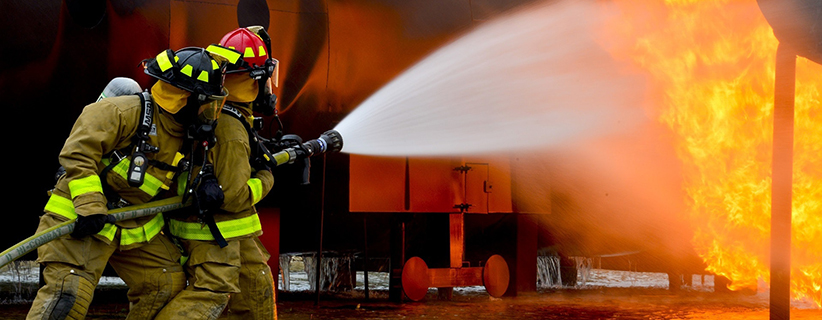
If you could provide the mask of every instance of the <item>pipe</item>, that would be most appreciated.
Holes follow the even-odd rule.
[[[315,306],[318,306],[320,303],[321,283],[321,276],[322,270],[321,266],[322,262],[323,240],[324,224],[325,195],[325,190],[326,158],[327,157],[323,156],[323,171],[321,191],[320,217],[319,226],[319,241],[317,254],[316,267],[316,280],[315,278],[316,297]]]
[[[770,320],[790,320],[791,229],[792,199],[792,177],[795,87],[796,53],[787,45],[780,42],[776,55],[774,109],[773,146],[771,239],[770,271]]]

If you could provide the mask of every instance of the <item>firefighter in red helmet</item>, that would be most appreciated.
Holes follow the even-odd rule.
[[[190,256],[186,265],[189,276],[189,287],[172,300],[156,319],[170,319],[182,316],[188,319],[215,319],[222,314],[233,319],[275,319],[273,274],[267,263],[270,256],[258,238],[263,232],[255,206],[273,187],[274,179],[270,169],[264,166],[252,166],[250,159],[253,146],[250,138],[253,109],[266,113],[273,112],[273,105],[276,100],[271,94],[271,79],[276,67],[275,60],[269,58],[268,49],[258,32],[265,32],[260,28],[251,27],[234,30],[223,38],[219,45],[239,52],[238,59],[233,60],[226,73],[225,84],[229,94],[222,112],[220,123],[215,129],[217,142],[208,155],[213,168],[213,173],[220,185],[224,196],[223,203],[213,216],[215,229],[202,228],[202,224],[195,214],[172,218],[169,222],[171,234],[180,239]]]
[[[227,165],[220,165],[221,170],[228,170],[232,163],[243,163],[240,178],[253,171],[267,175],[270,171],[264,166],[256,165],[251,150],[260,150],[249,141],[252,133],[246,129],[253,129],[253,111],[267,115],[273,114],[276,110],[276,97],[271,92],[276,82],[278,62],[270,57],[270,47],[267,32],[261,27],[240,28],[228,33],[221,39],[220,44],[243,53],[242,64],[230,66],[226,76],[227,85],[236,92],[230,95],[224,108],[226,124],[224,128],[227,136],[229,132],[239,141],[230,148],[226,148],[219,153],[215,152],[215,162],[226,161]],[[276,309],[275,284],[271,270],[267,263],[270,256],[256,235],[241,242],[241,251],[242,263],[239,281],[241,292],[233,296],[228,305],[227,319],[275,319]],[[254,205],[268,193],[272,185],[266,183],[257,195],[253,190],[251,201],[243,200],[243,194],[238,195],[234,210],[238,212],[255,212]],[[251,178],[248,185],[254,185]]]
[[[86,106],[76,121],[59,155],[59,161],[64,171],[59,177],[41,217],[38,232],[71,219],[76,219],[73,232],[38,248],[38,262],[44,266],[43,277],[46,284],[40,288],[26,319],[83,319],[105,266],[108,262],[129,287],[128,296],[131,306],[128,319],[153,319],[168,301],[184,288],[186,279],[180,264],[181,254],[175,245],[160,232],[165,224],[162,214],[114,222],[108,213],[110,209],[143,203],[173,196],[176,178],[187,171],[180,149],[185,145],[186,132],[194,128],[208,127],[217,119],[226,95],[222,85],[225,58],[207,52],[203,49],[191,47],[176,51],[166,50],[147,62],[145,72],[158,79],[149,92],[105,98]]]

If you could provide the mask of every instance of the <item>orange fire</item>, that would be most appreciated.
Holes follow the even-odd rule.
[[[656,109],[648,111],[672,130],[677,138],[677,156],[683,161],[684,189],[695,234],[693,244],[708,266],[708,271],[732,280],[731,289],[755,288],[759,280],[769,281],[772,146],[775,55],[778,42],[755,0],[614,0],[603,3],[603,8],[615,9],[617,14],[609,16],[601,41],[618,59],[630,62],[647,73],[653,84],[651,95]],[[822,107],[820,93],[822,86],[822,66],[800,57],[797,62],[795,120],[792,253],[792,292],[794,298],[810,298],[822,308]]]

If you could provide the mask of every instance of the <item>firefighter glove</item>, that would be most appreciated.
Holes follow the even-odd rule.
[[[256,171],[267,171],[271,172],[271,167],[269,166],[269,162],[264,159],[266,158],[260,157],[256,157],[250,161],[251,167]]]
[[[75,238],[83,238],[87,236],[95,234],[101,231],[106,223],[115,223],[115,217],[107,214],[94,214],[87,216],[78,216],[75,222],[74,230],[72,231],[71,236]]]
[[[221,187],[218,182],[217,177],[210,173],[207,173],[202,179],[195,193],[195,202],[200,212],[202,213],[213,210],[219,209],[224,200],[224,195]]]

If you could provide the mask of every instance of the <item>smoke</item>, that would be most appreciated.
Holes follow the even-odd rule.
[[[544,212],[547,207],[550,213],[538,217],[560,251],[570,255],[592,256],[639,252],[646,261],[652,261],[653,266],[639,266],[646,270],[670,270],[685,269],[698,271],[701,265],[690,241],[693,235],[693,229],[687,219],[685,198],[682,188],[681,163],[676,157],[669,131],[657,124],[648,122],[634,130],[617,135],[594,138],[540,153],[520,154],[512,164],[512,172],[516,173],[514,181],[516,192],[515,200],[518,210],[525,212]]]

